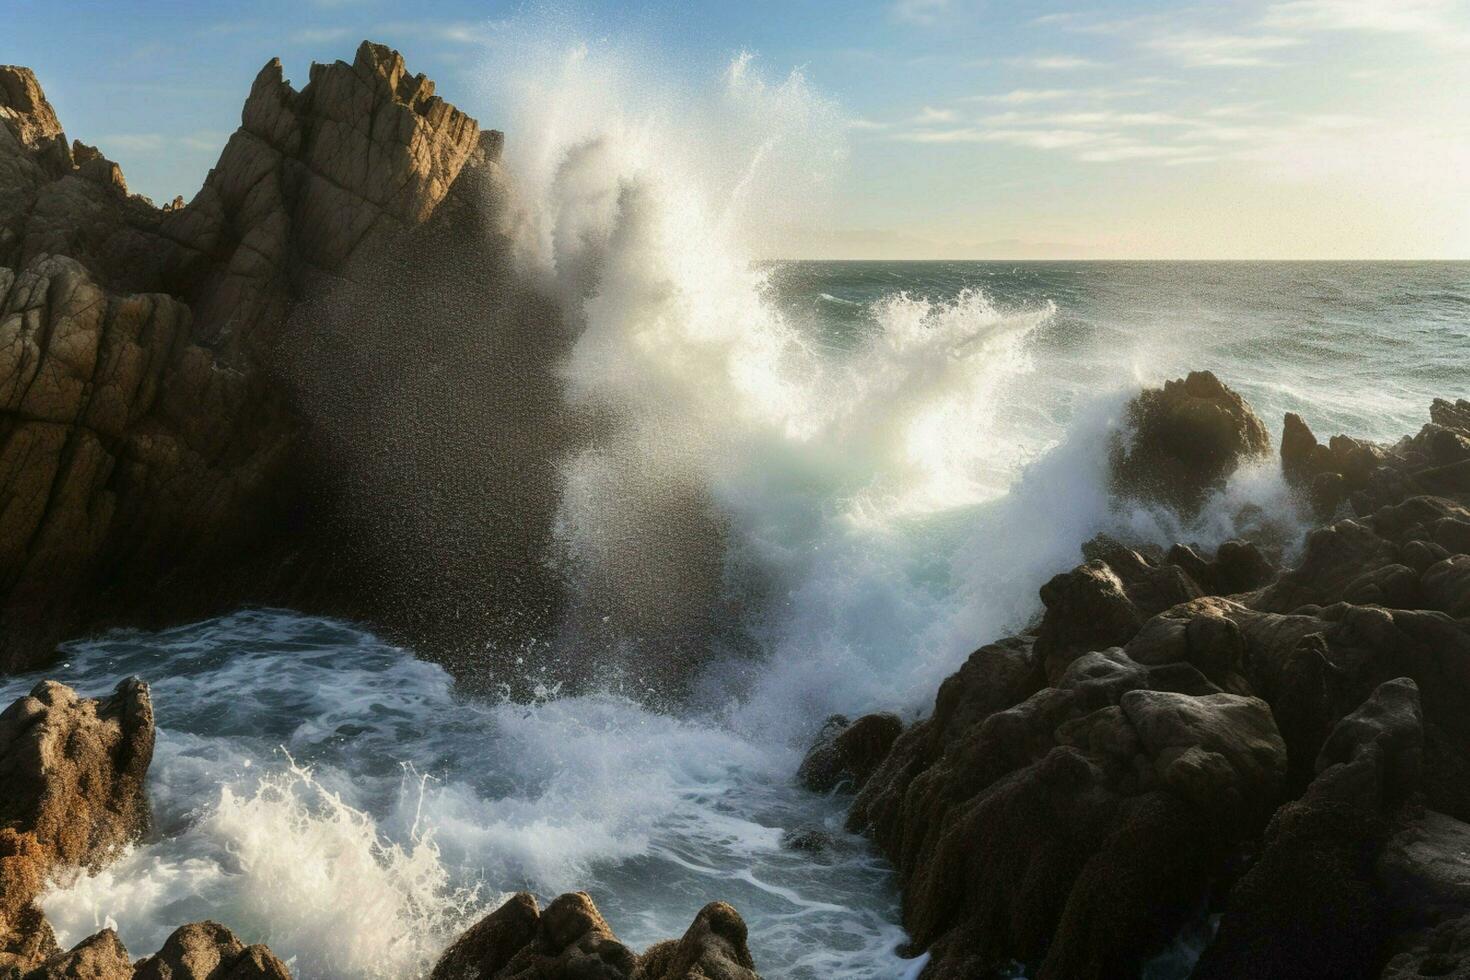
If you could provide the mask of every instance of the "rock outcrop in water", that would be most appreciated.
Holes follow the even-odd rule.
[[[1218,489],[1243,460],[1270,452],[1270,440],[1265,426],[1246,402],[1207,370],[1144,392],[1130,403],[1127,410],[1128,438],[1119,440],[1113,448],[1113,469],[1115,489],[1122,494],[1160,500],[1187,514],[1197,510],[1210,490]]]
[[[556,598],[545,559],[554,509],[555,446],[565,426],[549,376],[562,335],[550,307],[513,281],[504,234],[500,138],[443,100],[390,49],[364,41],[353,61],[313,66],[309,83],[297,91],[274,59],[260,71],[220,160],[192,200],[159,208],[128,192],[120,169],[94,148],[67,140],[32,71],[0,66],[0,617],[6,622],[0,670],[28,668],[46,660],[58,639],[111,622],[156,625],[215,614],[249,601],[354,616],[430,646],[464,632],[478,650],[502,633],[531,638],[550,631]]]
[[[1288,415],[1282,441],[1283,473],[1316,511],[1339,519],[1309,534],[1294,566],[1280,573],[1255,545],[1233,541],[1209,559],[1184,545],[1152,556],[1102,538],[1084,548],[1085,563],[1052,579],[1040,592],[1046,610],[1035,630],[981,647],[940,687],[931,715],[906,729],[852,802],[848,826],[871,836],[896,865],[913,952],[931,954],[923,978],[1006,976],[1018,963],[1038,979],[1135,976],[1152,957],[1204,944],[1196,976],[1271,978],[1457,976],[1470,973],[1470,504],[1470,403],[1436,401],[1425,429],[1391,447],[1338,436],[1323,448],[1299,418]],[[1134,403],[1139,440],[1114,459],[1120,488],[1155,490],[1185,508],[1269,444],[1252,410],[1210,375],[1194,374]],[[818,746],[829,754],[844,732],[834,726]],[[1213,940],[1205,923],[1219,915]]]
[[[147,685],[135,678],[122,681],[110,697],[91,700],[54,681],[44,681],[0,714],[0,866],[0,976],[12,980],[60,980],[81,977],[110,980],[289,980],[289,971],[263,946],[245,946],[225,927],[209,921],[180,927],[157,954],[134,964],[115,933],[106,928],[67,951],[58,950],[52,930],[35,901],[47,882],[67,875],[100,870],[146,830],[148,810],[144,781],[154,748],[153,712]]]
[[[747,944],[747,928],[738,913],[726,903],[714,902],[704,907],[681,939],[657,943],[639,956],[619,941],[588,895],[580,892],[562,895],[541,912],[533,895],[517,893],[461,936],[443,955],[430,974],[430,980],[576,980],[760,980]]]

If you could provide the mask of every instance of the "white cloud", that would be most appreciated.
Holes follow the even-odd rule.
[[[1098,67],[1099,63],[1091,59],[1065,55],[1046,55],[1008,59],[1011,64],[1044,71],[1064,71]]]
[[[1017,89],[1004,93],[988,94],[972,97],[977,100],[1008,104],[1026,104],[1064,99],[1078,94],[1076,90],[1066,89]]]
[[[1421,35],[1431,39],[1451,38],[1463,43],[1470,34],[1462,5],[1452,0],[1290,0],[1268,7],[1262,23],[1270,29],[1320,31],[1356,31]]]
[[[959,117],[953,109],[943,109],[925,105],[915,118],[915,122],[921,124],[936,124],[953,122]]]
[[[1152,36],[1143,42],[1145,47],[1158,52],[1190,67],[1245,67],[1271,64],[1270,54],[1301,44],[1300,39],[1281,35],[1257,35],[1218,33],[1181,33]]]

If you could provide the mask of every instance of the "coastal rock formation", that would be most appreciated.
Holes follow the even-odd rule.
[[[1192,372],[1184,379],[1166,382],[1162,388],[1144,390],[1129,404],[1126,415],[1130,435],[1117,441],[1112,450],[1113,485],[1120,494],[1163,501],[1184,513],[1196,512],[1209,492],[1220,487],[1242,461],[1268,454],[1271,440],[1264,425],[1244,399],[1222,383],[1210,371]]]
[[[931,715],[905,729],[851,804],[849,828],[870,835],[897,867],[912,951],[931,954],[923,978],[999,976],[1018,963],[1033,977],[1131,976],[1217,911],[1218,933],[1198,963],[1200,977],[1402,977],[1470,974],[1470,594],[1470,456],[1470,404],[1436,401],[1422,432],[1388,448],[1340,437],[1322,448],[1302,421],[1289,416],[1281,447],[1286,479],[1327,501],[1318,484],[1333,483],[1329,524],[1309,534],[1290,568],[1280,572],[1255,543],[1230,542],[1211,558],[1182,545],[1160,554],[1100,538],[1083,547],[1083,564],[1050,580],[1040,593],[1046,611],[1032,631],[982,647],[939,688]],[[1127,474],[1151,454],[1156,474],[1193,481],[1176,505],[1186,505],[1267,444],[1251,410],[1212,377],[1192,376],[1134,404],[1150,438],[1121,457],[1120,490],[1136,493],[1150,481]],[[1169,453],[1164,435],[1196,425],[1207,454]]]
[[[154,737],[152,709],[147,686],[134,678],[121,682],[112,696],[103,700],[84,699],[65,686],[47,680],[0,713],[0,829],[0,968],[32,966],[56,952],[54,935],[34,901],[50,877],[67,869],[97,869],[145,829],[148,812],[143,780],[152,757]]]
[[[147,684],[129,677],[107,699],[85,699],[58,682],[44,681],[0,714],[0,860],[0,976],[12,980],[66,980],[84,977],[96,980],[289,980],[289,971],[263,946],[245,946],[226,928],[210,921],[180,927],[156,955],[134,964],[114,931],[106,928],[63,952],[35,900],[47,882],[63,874],[100,870],[146,829],[148,810],[144,781],[152,757],[155,737],[152,705]]]
[[[852,721],[841,715],[835,715],[827,719],[820,733],[798,769],[797,778],[802,785],[817,792],[827,792],[844,783],[852,790],[859,790],[886,756],[902,729],[901,719],[890,713],[874,713]]]
[[[308,84],[296,90],[273,59],[257,75],[234,133],[196,196],[160,209],[128,191],[120,170],[96,149],[68,140],[30,69],[0,66],[0,407],[0,669],[17,670],[43,663],[61,638],[114,622],[154,626],[211,615],[251,601],[369,619],[392,634],[432,640],[460,630],[481,650],[500,624],[523,638],[547,634],[557,611],[546,556],[554,513],[555,447],[563,435],[549,349],[565,342],[550,306],[514,281],[506,255],[501,139],[443,100],[390,49],[364,41],[353,61],[313,66]],[[536,453],[523,447],[526,432],[536,433]],[[454,297],[430,309],[426,297]]]
[[[759,980],[748,946],[745,923],[734,909],[718,901],[704,907],[681,939],[657,943],[640,956],[618,941],[588,895],[579,892],[562,895],[541,912],[533,895],[518,893],[463,934],[442,956],[430,974],[431,980],[574,980],[593,977],[613,980]]]

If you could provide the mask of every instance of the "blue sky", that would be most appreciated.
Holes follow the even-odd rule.
[[[659,85],[718,71],[743,50],[774,78],[798,69],[811,87],[836,103],[843,120],[845,155],[821,223],[791,226],[786,253],[883,256],[1276,257],[1470,257],[1470,0],[1259,0],[1205,4],[881,0],[877,2],[534,4],[468,0],[261,0],[236,2],[11,0],[0,60],[35,67],[70,135],[95,144],[121,163],[133,189],[161,200],[192,195],[238,121],[240,105],[259,66],[278,54],[299,87],[311,61],[348,58],[364,36],[390,44],[438,83],[440,93],[493,127],[512,114],[486,76],[517,53],[507,26],[548,19],[589,41],[627,38],[677,67]]]

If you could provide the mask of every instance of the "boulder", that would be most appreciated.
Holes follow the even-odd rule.
[[[657,943],[640,956],[619,942],[586,893],[571,893],[558,897],[542,912],[530,894],[517,894],[464,933],[446,950],[431,972],[431,980],[696,980],[759,980],[747,943],[747,928],[738,913],[728,905],[717,901],[704,907],[681,939]]]
[[[285,965],[265,946],[260,944],[246,945],[227,927],[212,921],[202,921],[182,926],[171,934],[157,954],[138,961],[131,980],[291,980],[291,975]]]
[[[53,867],[99,868],[113,853],[142,833],[149,817],[143,784],[154,746],[153,712],[147,684],[129,677],[106,699],[81,698],[72,689],[53,681],[44,681],[0,714],[0,781],[8,790],[0,800],[0,826],[9,833],[6,861],[24,859],[39,864],[43,878]],[[14,899],[14,889],[6,888],[6,901]]]
[[[1301,799],[1287,804],[1271,819],[1260,858],[1233,889],[1215,941],[1205,952],[1194,975],[1200,978],[1344,978],[1372,976],[1387,933],[1387,914],[1374,866],[1387,834],[1389,821],[1417,786],[1423,732],[1416,685],[1406,678],[1382,684],[1365,703],[1335,726],[1317,761],[1317,776]]]
[[[843,784],[853,791],[859,790],[882,762],[903,729],[901,719],[890,713],[877,713],[864,716],[852,722],[840,714],[828,718],[814,743],[804,758],[797,772],[797,779],[805,787],[816,792],[828,792]]]
[[[1219,381],[1212,372],[1191,372],[1186,378],[1166,382],[1162,388],[1144,390],[1130,402],[1126,412],[1127,434],[1116,439],[1111,451],[1114,490],[1123,495],[1162,502],[1187,515],[1196,512],[1210,491],[1218,489],[1243,461],[1269,453],[1270,439],[1265,426],[1242,397]]]
[[[1220,693],[1191,668],[1150,668],[1115,650],[1084,653],[1068,665],[1054,687],[1037,689],[1029,662],[1016,663],[1017,682],[1005,693],[1021,700],[1001,707],[997,687],[972,682],[954,689],[932,717],[904,734],[849,814],[849,827],[870,833],[894,862],[904,889],[903,919],[916,949],[930,950],[928,977],[982,976],[1014,959],[1040,977],[1101,977],[1137,973],[1146,958],[1163,947],[1204,895],[1235,843],[1257,831],[1270,813],[1286,770],[1286,752],[1264,701]],[[1023,646],[977,651],[976,659],[1006,664]],[[947,737],[935,737],[939,720],[949,722]],[[962,716],[969,723],[961,731],[952,722]]]

